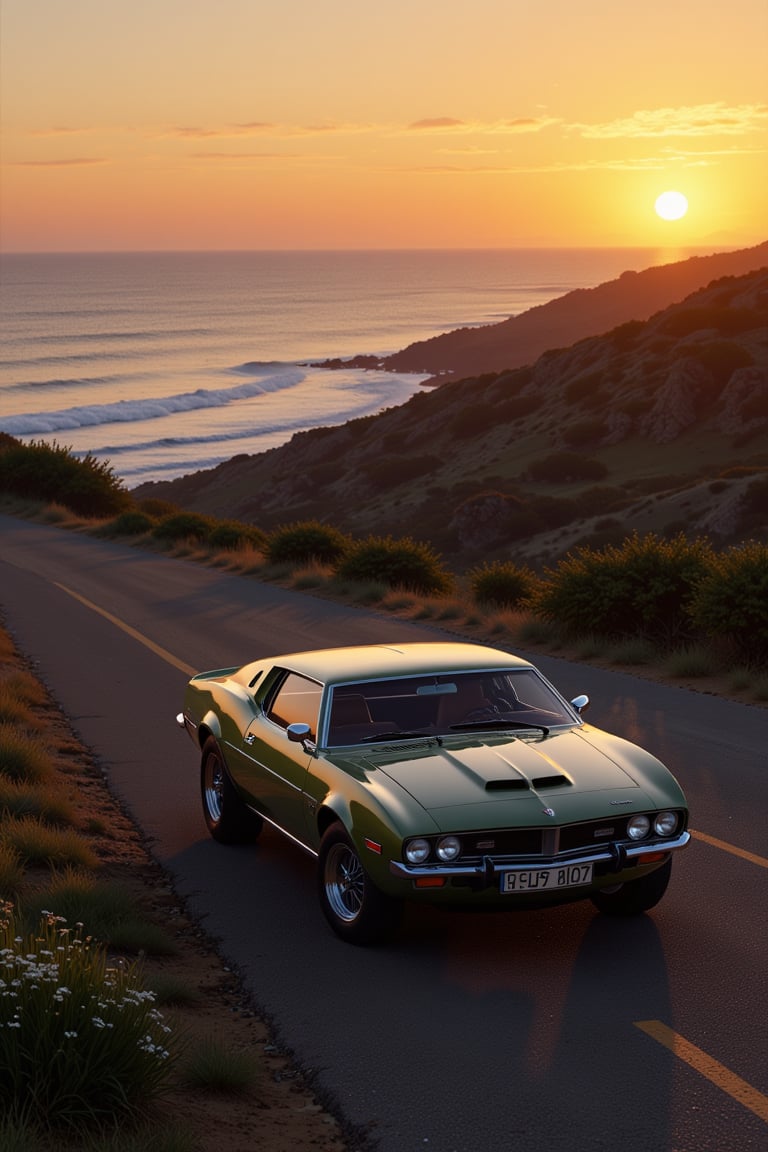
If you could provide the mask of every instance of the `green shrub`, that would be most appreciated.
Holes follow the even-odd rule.
[[[57,444],[34,441],[26,445],[16,442],[0,448],[0,490],[24,498],[45,501],[54,501],[81,515],[94,518],[113,515],[122,511],[130,505],[130,497],[108,461],[99,461],[89,452],[81,459],[73,455],[71,449]]]
[[[137,510],[128,510],[103,527],[103,532],[108,535],[138,536],[151,531],[155,522],[149,515]]]
[[[162,518],[153,528],[153,534],[157,539],[167,542],[173,542],[191,539],[206,542],[212,527],[212,522],[210,518],[194,513],[173,513]]]
[[[429,545],[407,537],[398,539],[371,536],[363,540],[354,542],[337,567],[337,574],[341,579],[364,583],[379,582],[391,587],[401,587],[422,595],[445,595],[452,589],[452,577],[442,565],[440,558]]]
[[[265,547],[267,539],[266,534],[255,526],[242,523],[238,521],[221,521],[211,528],[207,541],[208,546],[212,549],[226,551],[247,547],[260,550]]]
[[[171,502],[158,498],[149,497],[138,501],[137,506],[138,510],[154,520],[173,514],[180,511],[177,505]]]
[[[682,535],[668,541],[652,534],[641,536],[635,534],[620,545],[611,545],[599,551],[581,547],[563,559],[555,570],[550,570],[536,597],[534,610],[544,618],[558,623],[571,635],[590,633],[612,637],[643,637],[657,641],[670,641],[685,635],[690,623],[687,611],[695,586],[705,573],[711,554],[707,543],[697,540],[691,541]]]
[[[351,541],[344,533],[330,525],[311,520],[291,524],[279,528],[269,536],[266,545],[266,553],[268,561],[273,564],[305,565],[310,563],[333,564],[339,561],[348,551]]]
[[[535,577],[529,569],[510,562],[497,561],[492,563],[487,563],[470,571],[468,575],[473,596],[478,603],[503,608],[518,608],[529,600],[535,584]]]
[[[21,935],[10,904],[4,904],[0,920],[0,945],[3,957],[6,993],[0,1000],[0,1106],[8,1114],[34,1100],[35,1113],[52,1124],[93,1122],[141,1112],[163,1086],[173,1065],[168,1048],[168,1030],[155,1006],[153,994],[143,990],[137,967],[110,967],[105,949],[83,934],[81,925],[72,931],[64,927],[62,918],[48,913],[37,930]]]
[[[691,615],[695,624],[705,635],[732,643],[743,657],[752,662],[763,663],[768,659],[768,544],[749,542],[713,556],[703,577],[696,588],[691,607]]]

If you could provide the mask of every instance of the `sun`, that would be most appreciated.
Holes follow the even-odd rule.
[[[688,212],[688,202],[686,197],[678,191],[670,190],[659,195],[655,202],[655,209],[658,216],[667,221],[672,221],[680,219]]]

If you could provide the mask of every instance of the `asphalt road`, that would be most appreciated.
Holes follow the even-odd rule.
[[[196,750],[174,723],[188,671],[239,664],[269,654],[350,643],[436,638],[436,630],[275,588],[214,569],[0,516],[0,607],[11,632],[104,766],[113,787],[149,837],[153,852],[172,875],[175,889],[240,974],[253,999],[302,1066],[315,1074],[317,1089],[384,1152],[614,1152],[765,1152],[768,1139],[768,1032],[765,948],[768,924],[767,755],[768,711],[549,658],[537,662],[568,698],[585,690],[593,700],[589,721],[642,743],[669,765],[688,793],[696,839],[678,858],[668,895],[651,915],[625,922],[602,919],[588,903],[548,911],[488,915],[410,912],[398,942],[376,951],[345,946],[327,928],[315,901],[313,861],[269,831],[254,846],[223,848],[208,838],[200,812]]]

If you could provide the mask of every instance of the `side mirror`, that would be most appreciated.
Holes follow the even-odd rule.
[[[590,702],[589,698],[586,694],[582,694],[570,701],[571,705],[579,715],[588,709]]]
[[[286,731],[289,741],[300,743],[311,738],[311,728],[308,724],[296,722],[288,725]]]

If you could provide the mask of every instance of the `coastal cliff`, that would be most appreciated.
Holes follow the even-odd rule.
[[[583,337],[604,333],[626,321],[647,319],[662,308],[685,297],[719,277],[744,274],[768,265],[768,242],[749,249],[697,257],[636,272],[626,271],[618,278],[589,289],[579,289],[493,325],[460,329],[426,340],[414,343],[397,353],[382,359],[381,366],[395,371],[430,372],[444,380],[490,371],[498,371],[530,364],[549,349],[569,346]]]
[[[252,522],[266,529],[301,519],[321,519],[359,536],[371,533],[415,536],[469,564],[487,556],[514,554],[543,563],[581,542],[610,542],[633,530],[702,532],[723,541],[768,535],[768,266],[744,276],[727,275],[646,319],[634,318],[600,336],[584,337],[567,349],[550,349],[528,366],[483,373],[421,391],[404,405],[336,427],[296,434],[288,444],[256,456],[238,456],[218,467],[170,482],[142,485],[135,497],[161,497],[187,509]]]

